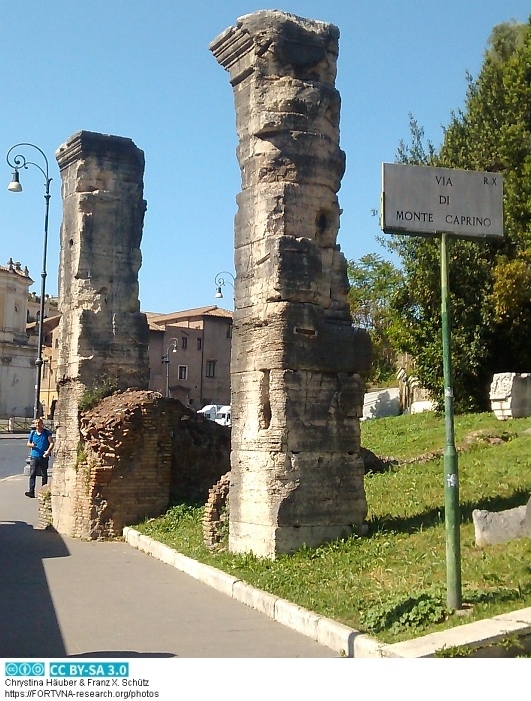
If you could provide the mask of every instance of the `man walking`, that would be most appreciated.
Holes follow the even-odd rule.
[[[44,427],[43,418],[38,418],[35,424],[35,428],[30,432],[27,445],[31,449],[30,454],[30,466],[29,489],[25,494],[28,498],[34,498],[35,494],[36,478],[39,473],[42,477],[42,486],[46,485],[48,480],[48,469],[49,457],[54,446],[54,442],[51,431]]]

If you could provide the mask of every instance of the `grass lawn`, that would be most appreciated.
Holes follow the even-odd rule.
[[[394,642],[531,605],[531,539],[524,538],[481,549],[475,546],[472,512],[475,508],[497,511],[524,505],[531,494],[531,434],[523,432],[531,426],[531,418],[500,422],[491,414],[462,415],[454,417],[460,486],[462,592],[464,604],[470,605],[469,616],[460,616],[446,609],[446,545],[443,480],[444,416],[428,413],[362,422],[362,445],[382,457],[391,457],[398,462],[385,472],[365,475],[369,532],[368,536],[342,538],[314,549],[303,548],[292,556],[279,556],[274,562],[249,555],[232,555],[225,551],[211,552],[203,545],[201,524],[202,508],[177,504],[164,515],[134,526],[141,532],[163,542],[182,553],[238,577],[255,586],[325,616],[371,634],[385,642]]]

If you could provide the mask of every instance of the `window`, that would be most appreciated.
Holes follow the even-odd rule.
[[[227,326],[226,338],[231,339],[232,337],[232,324],[231,324]]]
[[[187,337],[185,337],[183,336],[181,340],[182,341],[181,345],[183,349],[186,349],[187,347],[187,341],[188,341]]]
[[[179,365],[178,368],[178,379],[181,380],[187,380],[188,369],[187,366],[183,365]]]
[[[215,374],[216,360],[210,360],[206,362],[206,371],[205,373],[207,378],[214,378]]]
[[[201,350],[202,348],[202,339],[201,337],[197,337],[197,350]]]

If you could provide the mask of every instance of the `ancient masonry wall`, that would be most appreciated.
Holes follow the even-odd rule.
[[[76,524],[73,534],[93,539],[120,536],[124,526],[136,523],[146,517],[157,516],[166,510],[170,501],[206,502],[211,487],[229,467],[230,441],[230,429],[208,420],[174,399],[161,397],[159,393],[139,390],[125,390],[105,399],[92,410],[82,414],[80,429],[83,448],[83,460],[78,462],[79,479],[76,494]]]
[[[242,185],[235,225],[235,310],[231,368],[232,436],[229,548],[235,552],[251,551],[260,556],[274,557],[278,553],[292,552],[304,544],[313,546],[361,527],[367,511],[360,454],[360,423],[364,388],[359,372],[367,369],[367,341],[353,330],[347,300],[346,261],[336,242],[340,211],[337,196],[346,161],[339,145],[340,93],[334,88],[339,32],[335,26],[274,11],[262,11],[244,16],[213,41],[210,48],[218,62],[229,72],[234,92]]]
[[[82,487],[83,476],[78,468],[80,459],[79,406],[84,393],[98,391],[106,385],[122,389],[132,386],[147,390],[149,378],[148,345],[148,328],[145,315],[140,312],[138,293],[138,273],[141,263],[140,245],[146,203],[143,197],[144,154],[130,139],[82,131],[72,136],[56,153],[62,179],[63,217],[61,229],[61,243],[59,289],[61,320],[59,328],[58,399],[56,415],[57,437],[52,494],[53,525],[61,533],[91,536],[88,520],[81,526],[76,519],[76,495]]]
[[[71,535],[93,539],[101,539],[120,536],[124,526],[137,523],[144,518],[157,516],[166,510],[170,502],[200,503],[206,501],[212,486],[230,468],[230,429],[208,420],[173,398],[165,398],[153,391],[129,389],[106,398],[80,416],[80,441],[76,469],[78,476],[72,496],[75,515]],[[49,484],[39,491],[39,527],[44,528],[53,523]],[[212,522],[213,533],[217,533],[218,523]],[[212,521],[217,514],[210,509]]]

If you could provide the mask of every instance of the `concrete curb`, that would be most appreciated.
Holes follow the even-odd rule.
[[[531,636],[531,607],[517,611],[498,615],[492,618],[461,625],[448,630],[427,635],[419,638],[385,646],[383,657],[413,658],[426,657],[433,657],[437,652],[445,648],[460,647],[469,647],[472,651],[471,656],[475,656],[473,650],[494,646],[509,635],[524,640],[525,649],[529,649],[529,643],[527,639]],[[483,654],[482,656],[494,657],[499,656],[495,650],[491,650],[492,654]]]
[[[130,545],[170,565],[242,603],[264,614],[270,618],[334,650],[341,656],[354,657],[382,657],[382,643],[370,637],[331,619],[319,615],[281,598],[255,588],[243,581],[208,565],[200,563],[137,531],[130,527],[124,527],[123,534],[125,541]]]
[[[26,476],[22,473],[20,473],[20,474],[8,476],[3,478],[0,478],[0,482],[5,481],[20,480]]]
[[[531,607],[452,628],[448,630],[393,644],[385,644],[368,635],[310,611],[288,601],[253,587],[241,580],[186,556],[130,527],[124,527],[123,534],[125,541],[130,545],[170,565],[278,622],[336,651],[339,655],[351,658],[418,658],[433,657],[439,651],[445,648],[465,646],[478,649],[494,645],[508,635],[526,638],[531,638]]]

